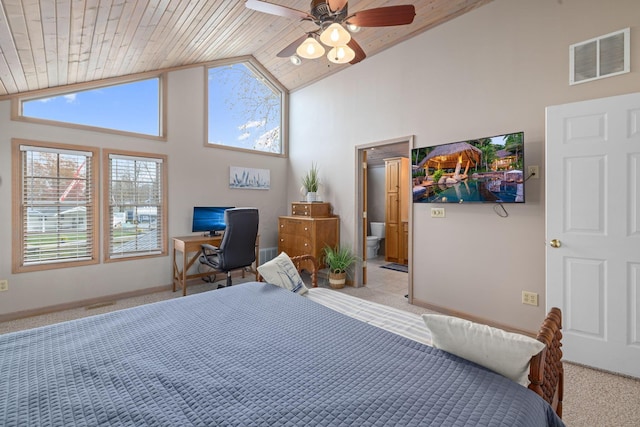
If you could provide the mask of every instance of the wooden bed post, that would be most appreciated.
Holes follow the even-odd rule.
[[[550,404],[560,418],[562,415],[562,407],[564,374],[562,362],[562,353],[561,346],[562,332],[561,309],[554,307],[550,311],[544,321],[537,336],[538,340],[545,344],[545,348],[539,353],[531,358],[529,378],[530,383],[529,388],[538,394],[546,401]]]

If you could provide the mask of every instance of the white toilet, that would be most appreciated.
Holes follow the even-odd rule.
[[[385,222],[371,222],[370,225],[371,231],[371,235],[367,237],[367,258],[371,259],[376,257],[379,249],[381,240],[385,237]]]

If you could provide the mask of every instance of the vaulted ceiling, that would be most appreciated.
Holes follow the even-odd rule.
[[[358,65],[336,65],[326,59],[304,60],[301,65],[295,66],[286,58],[276,57],[277,53],[315,27],[313,23],[273,15],[248,9],[242,0],[1,0],[0,5],[0,99],[8,95],[159,70],[169,69],[221,59],[252,55],[279,81],[292,92],[345,68]],[[492,0],[351,0],[348,5],[350,13],[365,9],[402,4],[414,4],[417,14],[412,24],[392,27],[363,28],[353,35],[368,57],[431,28],[487,3]],[[274,4],[308,12],[310,0],[268,0]]]

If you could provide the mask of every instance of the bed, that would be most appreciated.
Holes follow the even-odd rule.
[[[131,425],[174,426],[393,426],[446,425],[563,426],[560,418],[562,390],[561,362],[555,360],[559,346],[559,313],[553,312],[546,318],[538,338],[546,347],[532,359],[529,389],[481,366],[431,346],[412,316],[393,323],[394,310],[353,298],[340,299],[335,291],[318,288],[303,296],[265,282],[251,282],[227,288],[0,336],[0,425],[9,426]]]

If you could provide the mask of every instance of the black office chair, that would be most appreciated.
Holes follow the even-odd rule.
[[[231,271],[248,267],[255,261],[255,246],[258,232],[259,216],[258,209],[254,208],[234,208],[225,210],[224,216],[226,228],[219,248],[209,244],[201,244],[203,254],[199,258],[200,263],[207,265],[217,271],[223,272],[227,274],[226,286],[232,286]],[[219,288],[224,286],[218,285]]]

